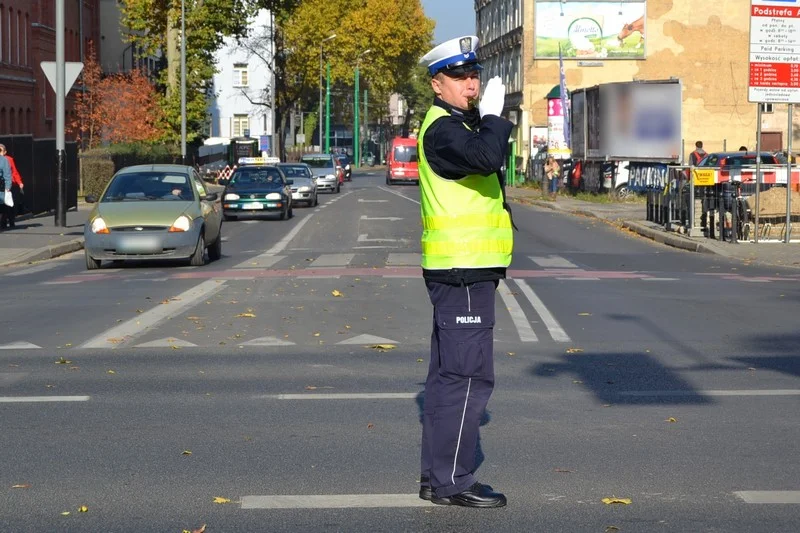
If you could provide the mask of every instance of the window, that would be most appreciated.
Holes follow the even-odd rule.
[[[248,87],[248,65],[246,64],[238,63],[234,64],[234,68],[233,87]]]
[[[21,65],[22,58],[21,53],[21,46],[22,42],[20,36],[20,28],[22,20],[21,15],[21,11],[17,11],[16,34],[16,39],[17,51],[16,64]]]
[[[762,113],[766,113],[770,114],[774,112],[773,104],[771,103],[763,103],[759,105],[761,105],[761,109]]]
[[[233,120],[232,137],[240,137],[245,136],[245,131],[250,129],[249,124],[249,119],[248,115],[234,115]]]
[[[4,36],[3,29],[3,16],[4,8],[3,4],[0,4],[0,63],[2,63],[3,59],[3,34]]]
[[[28,30],[30,26],[29,16],[26,12],[25,17],[25,24],[23,30],[23,38],[24,60],[24,65],[29,67],[28,48]]]

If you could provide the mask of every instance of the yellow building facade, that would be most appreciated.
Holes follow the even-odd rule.
[[[742,144],[754,151],[756,143],[757,104],[748,103],[749,49],[749,0],[660,0],[608,2],[522,0],[520,6],[523,16],[523,92],[520,105],[521,117],[516,131],[519,156],[527,157],[530,153],[531,127],[547,126],[547,102],[545,97],[559,82],[559,61],[546,37],[549,28],[557,24],[569,24],[571,36],[582,22],[563,21],[563,17],[601,22],[610,25],[603,30],[608,47],[599,43],[596,50],[580,50],[587,40],[579,35],[566,44],[564,64],[567,89],[571,90],[611,82],[676,78],[682,80],[682,132],[685,161],[697,141],[702,139],[706,151],[737,150]],[[766,139],[772,132],[769,142],[786,144],[787,119],[786,106],[776,105],[762,119]],[[644,25],[624,17],[635,18],[640,11],[644,11]],[[626,53],[643,58],[614,58]],[[616,26],[624,38],[617,43]]]

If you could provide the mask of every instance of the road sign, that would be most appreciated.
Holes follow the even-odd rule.
[[[269,152],[270,150],[270,136],[266,135],[260,135],[259,138],[259,148],[261,152]]]
[[[751,0],[750,15],[749,80],[748,89],[748,101],[755,103],[800,103],[800,0]]]
[[[84,66],[82,62],[65,62],[65,91],[68,93]],[[40,64],[50,84],[54,91],[57,91],[56,84],[56,61],[42,61]]]

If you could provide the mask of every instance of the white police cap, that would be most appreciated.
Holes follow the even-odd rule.
[[[451,75],[460,75],[472,71],[478,71],[483,70],[477,59],[476,52],[479,42],[478,36],[470,35],[452,39],[440,44],[423,56],[420,62],[426,65],[431,76],[441,72]]]

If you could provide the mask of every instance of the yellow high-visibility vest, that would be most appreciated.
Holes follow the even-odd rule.
[[[497,173],[488,176],[469,175],[457,180],[446,179],[436,174],[431,168],[424,154],[423,139],[428,128],[436,119],[449,115],[448,111],[438,106],[432,106],[427,113],[418,136],[418,150],[419,182],[421,197],[421,210],[423,231],[421,240],[422,254],[422,265],[423,269],[484,268],[508,267],[511,262],[513,246],[513,232],[509,214],[503,206],[503,196]]]

